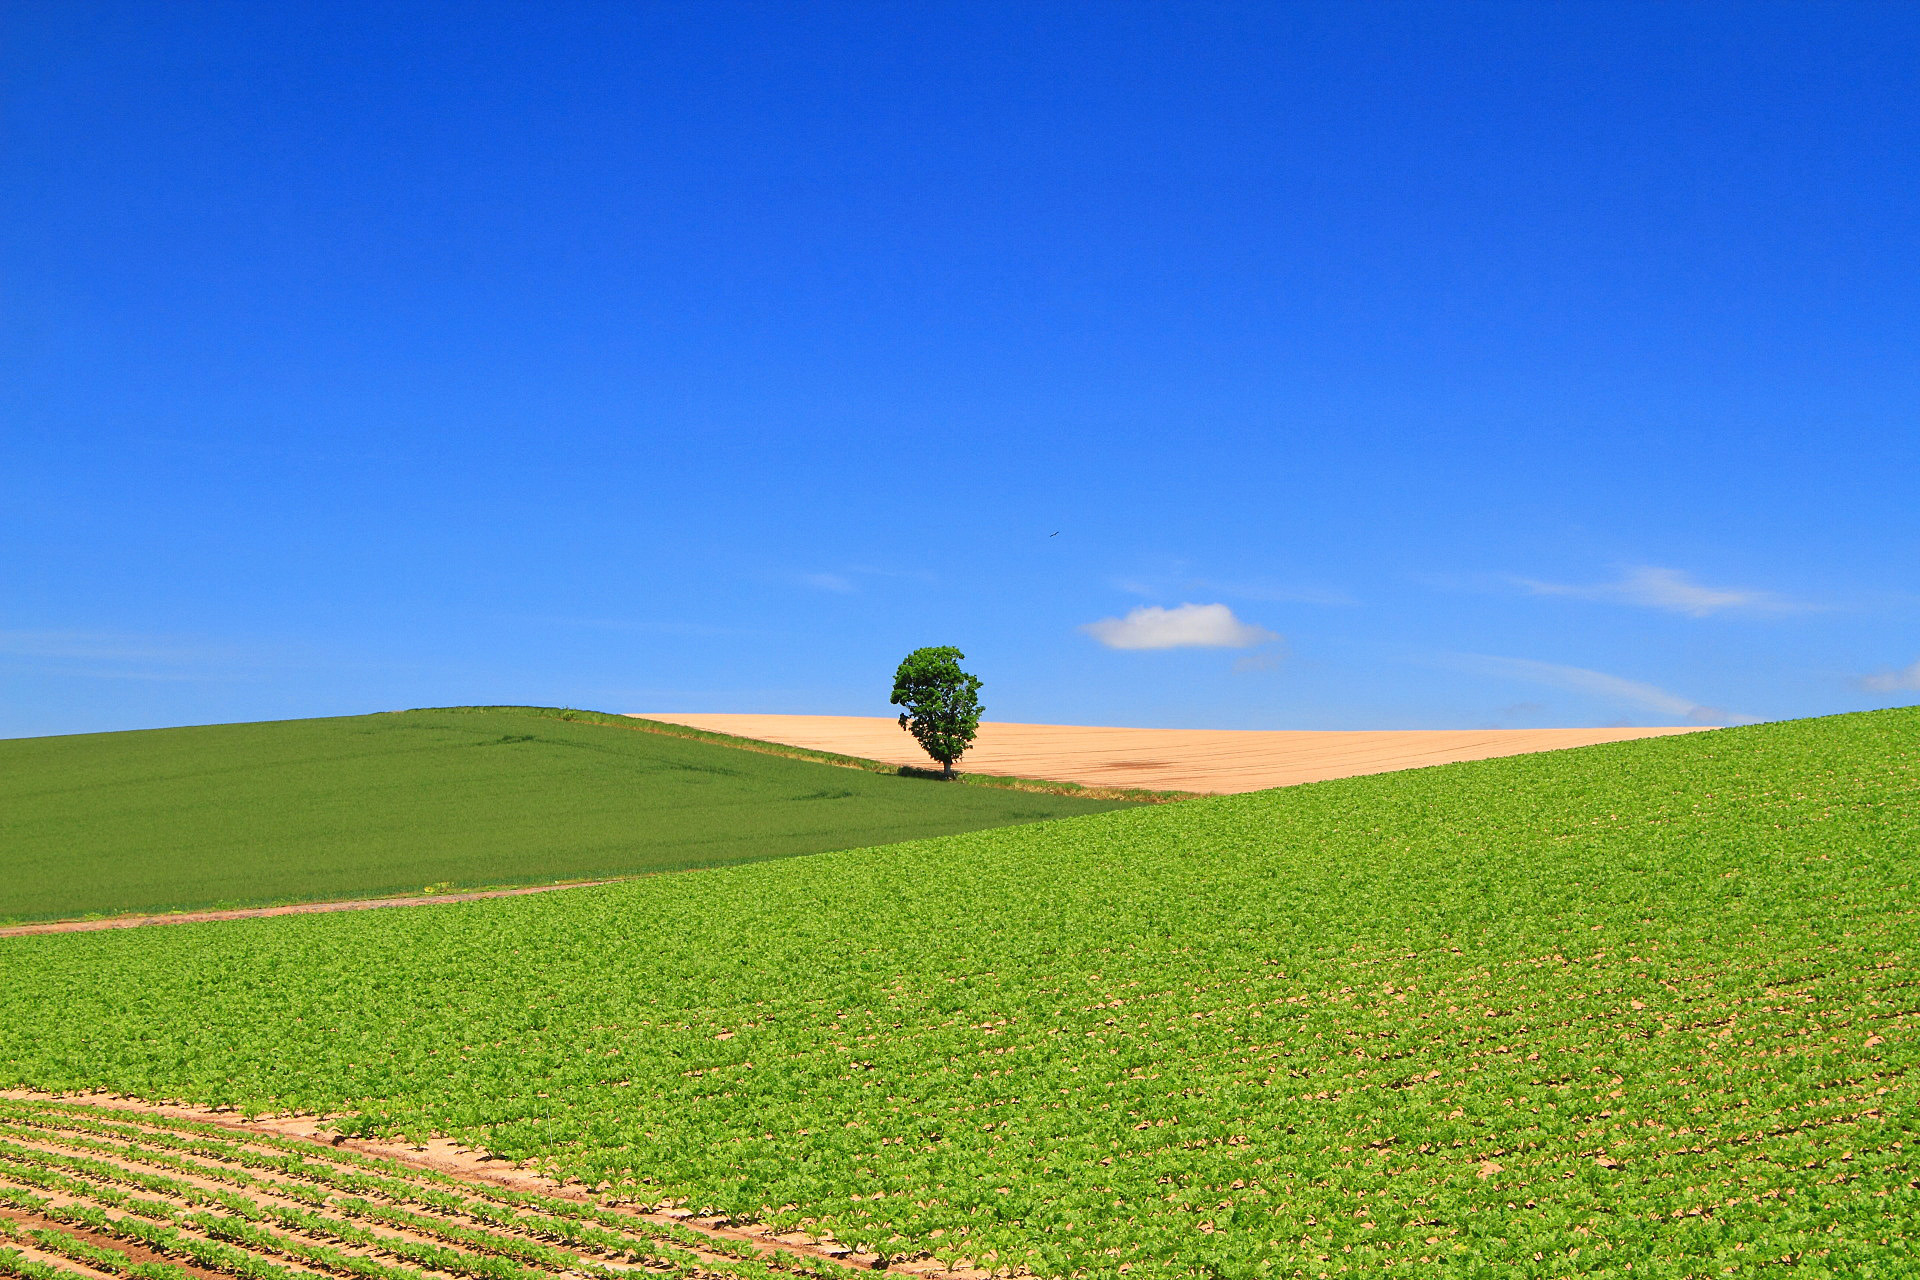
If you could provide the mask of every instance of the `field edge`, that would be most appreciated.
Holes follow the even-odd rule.
[[[1144,804],[1168,803],[1200,797],[1203,793],[1172,790],[1094,786],[1070,782],[961,771],[948,780],[939,769],[891,764],[877,760],[695,728],[633,714],[611,713],[571,708],[498,705],[407,708],[407,712],[451,713],[508,711],[540,717],[674,737],[758,753],[884,775],[1095,800],[1116,800]]]

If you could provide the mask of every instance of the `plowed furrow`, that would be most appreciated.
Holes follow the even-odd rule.
[[[0,1209],[0,1238],[11,1232],[13,1243],[26,1245],[124,1280],[213,1280],[217,1273],[172,1260],[140,1244],[113,1238],[87,1228],[9,1209]]]
[[[308,1238],[263,1229],[234,1216],[201,1212],[167,1212],[159,1202],[124,1196],[108,1188],[90,1187],[83,1183],[78,1188],[61,1188],[43,1201],[42,1212],[55,1219],[84,1222],[117,1237],[138,1239],[165,1253],[218,1260],[214,1269],[247,1275],[261,1273],[260,1255],[279,1258],[294,1266],[273,1265],[264,1269],[274,1275],[323,1275],[357,1277],[361,1280],[435,1280],[409,1268],[391,1267]],[[0,1168],[0,1181],[17,1178],[18,1169]],[[117,1216],[104,1210],[109,1205],[124,1211]],[[240,1265],[240,1257],[252,1257],[252,1264]],[[89,1209],[98,1211],[97,1217],[86,1214]]]
[[[72,1238],[70,1234],[32,1226],[9,1214],[0,1217],[0,1274],[21,1277],[25,1280],[82,1277],[88,1280],[113,1280],[128,1273],[111,1267],[90,1265],[88,1246],[76,1239],[72,1250],[61,1248],[60,1237]],[[162,1280],[158,1276],[141,1280]]]
[[[745,1242],[714,1238],[669,1222],[656,1222],[585,1203],[502,1188],[480,1188],[458,1178],[304,1140],[115,1109],[110,1120],[82,1104],[35,1103],[0,1098],[0,1115],[13,1124],[38,1126],[53,1132],[75,1131],[143,1146],[154,1145],[256,1170],[285,1172],[290,1179],[351,1192],[374,1203],[413,1204],[437,1217],[464,1219],[477,1231],[500,1230],[541,1243],[554,1243],[598,1255],[602,1266],[617,1267],[619,1258],[654,1271],[718,1266],[723,1274],[737,1261],[748,1263],[747,1272],[762,1275],[770,1262],[778,1269],[820,1274],[845,1274],[846,1269],[818,1260],[779,1254],[760,1261],[760,1250]]]
[[[19,1170],[0,1167],[0,1204],[68,1227],[83,1229],[118,1242],[138,1245],[168,1258],[189,1262],[199,1269],[249,1280],[328,1280],[325,1272],[270,1262],[209,1235],[175,1226],[170,1215],[159,1215],[150,1203],[117,1196],[128,1204],[126,1212],[110,1213],[89,1197],[56,1191],[43,1195],[24,1190],[16,1179]]]
[[[0,1141],[0,1177],[25,1176],[47,1188],[101,1204],[123,1206],[178,1227],[189,1227],[211,1237],[249,1245],[329,1271],[374,1280],[452,1280],[463,1273],[433,1274],[432,1270],[388,1266],[377,1261],[378,1244],[337,1237],[323,1218],[286,1211],[277,1214],[265,1212],[244,1196],[217,1190],[205,1190],[180,1179],[156,1176],[103,1161],[31,1150]],[[157,1198],[136,1198],[129,1193],[136,1189]],[[198,1206],[194,1211],[180,1211],[175,1204]],[[498,1280],[528,1280],[515,1274]],[[271,1220],[279,1229],[265,1225]]]
[[[231,1187],[269,1203],[311,1208],[384,1224],[405,1238],[469,1248],[533,1266],[573,1268],[581,1251],[596,1256],[584,1260],[617,1268],[635,1253],[658,1253],[658,1242],[536,1215],[509,1214],[454,1196],[411,1187],[401,1181],[350,1174],[333,1175],[321,1165],[268,1156],[240,1163],[246,1154],[237,1145],[204,1143],[174,1144],[161,1151],[135,1145],[135,1139],[96,1137],[58,1127],[0,1123],[0,1137],[28,1146],[93,1155],[137,1171],[175,1176],[210,1191]],[[261,1165],[277,1170],[294,1169],[290,1174],[254,1172]],[[188,1147],[213,1154],[178,1154]],[[429,1212],[408,1210],[403,1204],[416,1204]],[[577,1252],[570,1254],[551,1242],[566,1244]],[[344,1183],[353,1193],[337,1190]]]
[[[355,1256],[389,1257],[415,1266],[427,1273],[484,1280],[528,1280],[532,1273],[495,1256],[469,1257],[429,1230],[372,1230],[322,1211],[329,1201],[324,1192],[294,1184],[282,1187],[242,1186],[238,1191],[217,1176],[218,1170],[182,1170],[160,1167],[136,1151],[107,1154],[119,1157],[101,1160],[92,1155],[67,1155],[56,1140],[20,1145],[23,1149],[44,1155],[64,1171],[89,1180],[136,1187],[191,1204],[218,1207],[230,1215],[258,1225],[270,1225],[307,1244],[335,1247]],[[554,1270],[572,1269],[577,1260],[552,1249],[542,1261]],[[6,1143],[0,1143],[0,1160],[8,1155]],[[431,1228],[430,1219],[416,1220]]]
[[[0,1245],[0,1275],[19,1277],[23,1280],[112,1280],[111,1275],[57,1255],[43,1252],[23,1243],[12,1242]]]
[[[159,1114],[21,1099],[0,1097],[0,1209],[40,1221],[45,1240],[19,1239],[18,1263],[38,1280],[111,1277],[121,1280],[204,1280],[215,1274],[249,1280],[627,1280],[663,1275],[696,1280],[770,1280],[777,1275],[841,1278],[853,1273],[826,1258],[760,1248],[748,1241],[711,1238],[677,1225],[587,1202],[465,1181],[441,1172],[298,1138]]]
[[[524,1280],[529,1267],[541,1272],[570,1271],[613,1277],[630,1272],[629,1261],[657,1266],[694,1265],[698,1259],[658,1244],[609,1234],[592,1244],[593,1259],[537,1239],[491,1231],[481,1224],[404,1210],[392,1204],[332,1193],[323,1185],[258,1175],[245,1169],[55,1130],[0,1125],[0,1159],[7,1158],[10,1149],[42,1155],[45,1163],[75,1176],[136,1187],[190,1203],[213,1205],[251,1221],[270,1222],[299,1236],[329,1237],[352,1250],[384,1254],[426,1269],[479,1280]],[[381,1229],[369,1229],[363,1222],[379,1223]]]
[[[89,1161],[52,1156],[39,1165],[23,1159],[23,1149],[0,1143],[0,1180],[24,1183],[77,1202],[120,1209],[194,1235],[292,1262],[319,1272],[362,1280],[539,1280],[552,1272],[534,1271],[498,1260],[379,1234],[305,1210],[264,1211],[244,1196],[223,1192],[207,1193],[180,1180],[158,1178]],[[132,1196],[129,1187],[162,1196]],[[600,1271],[593,1280],[611,1280],[612,1271]],[[183,1210],[178,1203],[200,1207]]]

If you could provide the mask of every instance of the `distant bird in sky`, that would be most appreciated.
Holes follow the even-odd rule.
[[[1052,537],[1057,537],[1059,532],[1060,531],[1056,531],[1048,536]]]

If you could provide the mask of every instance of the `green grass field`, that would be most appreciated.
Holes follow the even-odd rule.
[[[419,892],[428,884],[462,888],[622,876],[864,846],[1115,808],[1113,802],[879,776],[519,707],[416,711],[366,716],[0,741],[0,921]]]
[[[0,940],[0,1083],[346,1113],[354,1132],[453,1136],[627,1192],[821,1231],[901,1257],[924,1253],[1057,1276],[1594,1275],[1910,1275],[1920,1127],[1916,875],[1920,859],[1920,711],[1902,710],[1742,728],[1360,778],[625,883],[571,893],[443,907]]]

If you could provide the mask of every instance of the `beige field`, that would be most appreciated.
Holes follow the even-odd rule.
[[[1692,727],[1487,730],[1334,731],[1154,729],[982,722],[975,743],[958,767],[978,773],[1073,782],[1083,785],[1229,794],[1320,780],[1696,731]],[[915,741],[889,717],[648,713],[644,717],[696,728],[904,765],[932,766]]]

